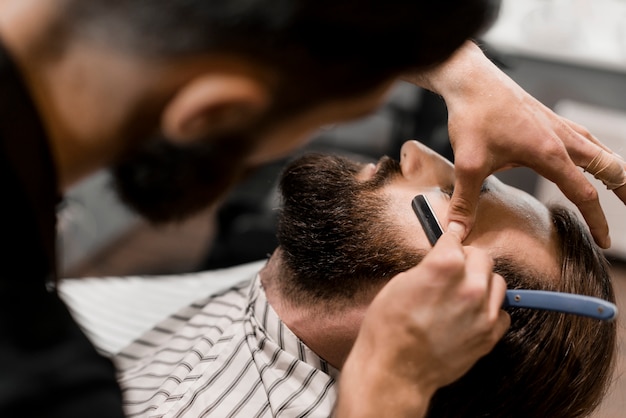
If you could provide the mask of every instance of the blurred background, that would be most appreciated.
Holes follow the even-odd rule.
[[[128,212],[117,200],[110,189],[108,173],[104,171],[86,180],[71,191],[59,209],[60,257],[64,276],[173,273],[199,269],[221,267],[262,258],[274,248],[273,209],[276,205],[275,181],[287,158],[263,167],[231,193],[218,209],[212,208],[183,224],[152,228]],[[585,126],[617,153],[626,154],[626,0],[504,0],[498,21],[479,41],[488,56],[528,92],[558,113]],[[400,145],[407,139],[419,139],[452,160],[453,156],[448,144],[446,107],[441,97],[405,83],[397,83],[386,104],[376,113],[366,119],[320,131],[305,149],[349,154],[364,159],[377,159],[384,154],[397,158]],[[544,202],[562,201],[559,190],[527,169],[514,169],[498,175],[507,182],[534,194]],[[613,247],[607,254],[619,260],[626,260],[626,222],[622,222],[624,210],[613,195],[600,187],[602,202],[611,223]],[[126,264],[115,261],[115,254],[131,253],[137,260]],[[148,245],[141,244],[139,250],[133,247],[133,242],[143,235],[148,236]],[[174,248],[168,248],[169,242],[175,242]]]
[[[274,230],[276,199],[276,179],[288,158],[263,167],[226,197],[220,206],[211,208],[184,223],[155,228],[138,219],[121,206],[110,189],[108,173],[104,171],[86,180],[71,191],[59,209],[59,253],[62,276],[72,278],[103,276],[173,274],[225,267],[265,258],[275,247]],[[626,155],[626,0],[504,0],[498,21],[479,40],[487,55],[529,93],[558,113],[585,126],[595,135],[619,154]],[[448,142],[446,107],[441,97],[407,84],[397,83],[384,107],[366,119],[320,131],[305,149],[353,155],[360,159],[378,159],[383,153],[397,158],[400,145],[407,139],[418,139],[449,158],[453,158]],[[602,203],[610,223],[613,247],[606,252],[613,265],[621,307],[626,300],[626,209],[618,199],[599,185]],[[506,182],[530,192],[545,202],[567,203],[553,185],[526,169],[515,169],[497,175]],[[626,407],[626,384],[623,380],[624,361],[620,360],[617,383],[596,417],[621,417]],[[626,358],[626,350],[621,343],[621,357]],[[620,322],[621,335],[626,334]]]

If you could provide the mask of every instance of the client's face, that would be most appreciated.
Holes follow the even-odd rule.
[[[476,212],[477,216],[475,224],[464,244],[486,249],[494,257],[504,256],[522,265],[529,266],[545,275],[555,278],[559,277],[560,267],[557,262],[556,237],[549,212],[545,206],[527,193],[504,184],[491,175],[484,183]],[[453,165],[443,157],[416,141],[407,141],[401,149],[400,170],[402,174],[394,176],[392,180],[382,188],[390,203],[389,208],[392,212],[392,217],[405,232],[405,239],[422,249],[431,247],[411,207],[410,202],[416,194],[423,194],[427,196],[442,225],[447,225],[447,213],[455,179]],[[375,173],[378,167],[370,164],[361,170],[358,177],[363,180],[371,178]]]
[[[278,227],[282,261],[288,273],[278,275],[283,298],[295,306],[313,310],[314,315],[299,316],[316,329],[321,329],[311,318],[326,319],[324,332],[335,329],[346,338],[356,338],[360,321],[347,322],[350,312],[364,312],[378,291],[395,275],[416,265],[431,247],[411,207],[411,202],[416,194],[426,194],[444,226],[454,179],[453,165],[423,145],[410,141],[402,146],[400,163],[385,156],[376,165],[359,163],[337,156],[305,156],[295,161],[285,170],[281,182],[283,205]],[[457,416],[471,417],[486,416],[503,418],[544,416],[557,417],[588,416],[602,397],[610,379],[615,349],[616,328],[614,323],[594,322],[587,318],[544,311],[511,308],[511,328],[492,352],[483,358],[461,380],[437,392],[431,403],[428,417]],[[584,226],[570,212],[554,208],[551,212],[531,196],[490,177],[486,182],[478,204],[476,223],[465,243],[487,250],[495,260],[495,270],[503,275],[510,287],[534,288],[590,295],[613,301],[614,295],[606,263],[585,232]],[[342,364],[343,353],[337,345],[327,347],[304,335],[302,339],[322,356],[340,358],[335,364]],[[519,406],[512,414],[510,404]],[[557,237],[557,227],[564,243]],[[346,324],[355,328],[346,331]]]
[[[441,223],[447,225],[446,215],[455,178],[452,164],[428,148],[414,141],[409,141],[402,146],[400,163],[384,156],[377,164],[365,164],[334,156],[305,156],[293,162],[284,172],[281,182],[283,205],[278,226],[278,237],[286,262],[298,276],[297,285],[299,293],[307,292],[318,297],[323,293],[326,300],[339,299],[364,289],[376,290],[393,276],[416,265],[431,246],[410,204],[417,193],[427,195]],[[491,176],[486,182],[478,204],[476,224],[464,243],[487,250],[494,259],[504,260],[533,277],[558,280],[561,270],[557,249],[557,239],[548,209],[528,194],[503,184]]]

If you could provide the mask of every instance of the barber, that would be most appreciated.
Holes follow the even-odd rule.
[[[0,209],[4,223],[3,273],[0,279],[0,416],[121,417],[121,398],[111,363],[96,353],[56,294],[55,209],[64,191],[94,171],[113,165],[124,200],[151,220],[176,220],[216,200],[245,170],[297,147],[308,132],[322,125],[356,117],[375,109],[394,80],[408,67],[425,67],[446,58],[487,20],[487,1],[447,1],[436,7],[401,0],[358,4],[358,12],[334,2],[242,2],[105,0],[0,0],[0,183],[5,198]],[[371,307],[341,381],[337,416],[419,416],[426,408],[433,389],[457,378],[494,345],[508,326],[508,315],[499,309],[505,288],[502,278],[491,273],[491,260],[484,254],[464,248],[460,242],[471,227],[480,183],[491,172],[514,165],[526,164],[557,183],[582,210],[599,244],[607,246],[606,224],[597,199],[582,176],[571,176],[577,165],[587,166],[603,146],[581,129],[546,110],[497,70],[473,44],[467,42],[453,58],[433,70],[406,76],[443,96],[450,110],[450,126],[459,174],[451,217],[461,227],[443,237],[425,263],[391,281]],[[262,39],[248,33],[283,25],[295,31]],[[217,54],[201,54],[214,29],[223,45]],[[291,26],[287,17],[296,15],[303,19]],[[390,44],[400,47],[405,55],[394,54]],[[251,19],[237,26],[244,15]]]

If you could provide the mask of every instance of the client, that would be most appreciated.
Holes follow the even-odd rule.
[[[280,185],[283,201],[278,230],[279,246],[257,278],[197,302],[162,322],[116,357],[128,416],[205,416],[278,417],[331,416],[340,371],[357,336],[366,309],[387,280],[419,263],[431,248],[410,206],[415,194],[426,194],[443,224],[454,181],[453,165],[418,142],[410,141],[402,146],[400,163],[384,156],[377,165],[355,162],[342,157],[313,154],[299,158],[285,168]],[[616,324],[560,313],[512,308],[510,312],[512,323],[505,337],[462,378],[434,393],[427,416],[438,417],[539,417],[568,418],[588,416],[599,404],[611,380],[616,348]],[[548,209],[528,194],[503,184],[492,176],[484,184],[475,225],[464,244],[486,249],[494,259],[495,270],[505,278],[509,288],[531,288],[584,294],[614,301],[614,294],[605,259],[574,214],[560,208]],[[414,353],[406,353],[406,363],[421,361]]]

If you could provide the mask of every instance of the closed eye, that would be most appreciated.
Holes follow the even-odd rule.
[[[451,184],[450,185],[444,186],[440,188],[441,192],[446,195],[450,198],[451,198],[454,192],[454,186],[455,185]],[[484,181],[481,187],[480,194],[481,195],[489,191],[489,188],[487,183],[488,182]]]

